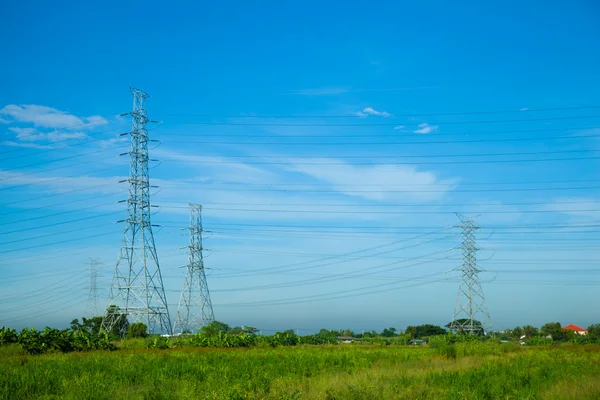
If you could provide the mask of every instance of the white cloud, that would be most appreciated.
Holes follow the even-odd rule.
[[[20,142],[10,141],[4,141],[3,140],[2,145],[6,146],[15,147],[29,148],[44,149],[51,149],[55,148],[54,146],[37,144],[35,143]]]
[[[0,118],[0,124],[8,124],[11,122],[7,120],[5,120],[7,119]]]
[[[581,217],[585,219],[589,219],[600,220],[600,211],[597,211],[597,205],[600,201],[598,199],[582,197],[572,197],[570,198],[561,198],[553,200],[550,204],[546,205],[544,209],[576,217]]]
[[[202,171],[202,173],[210,174],[211,179],[231,181],[234,182],[260,182],[269,181],[276,179],[276,175],[266,170],[250,165],[243,163],[227,157],[217,156],[204,156],[184,153],[172,150],[162,149],[159,148],[153,151],[153,157],[166,161],[175,161],[179,163],[187,164],[186,170],[189,172]],[[193,179],[204,179],[196,177]]]
[[[29,123],[33,124],[35,127],[61,129],[69,129],[73,128],[82,129],[90,129],[102,125],[108,124],[107,120],[101,116],[79,117],[51,107],[36,105],[18,105],[10,104],[0,110],[0,115],[9,116],[16,122]]]
[[[383,111],[378,111],[372,108],[372,107],[369,107],[365,108],[361,111],[356,112],[355,115],[361,117],[374,116],[389,117],[391,114],[387,112]]]
[[[331,184],[338,192],[353,196],[374,200],[396,199],[433,200],[441,198],[457,184],[458,180],[454,179],[446,180],[441,180],[432,172],[419,171],[412,166],[384,164],[380,165],[353,165],[336,159],[326,158],[314,158],[314,165],[306,164],[295,164],[291,162],[288,169],[308,175]]]
[[[434,132],[438,130],[438,126],[432,125],[427,124],[429,123],[422,123],[418,125],[418,128],[420,128],[413,131],[414,133],[423,134],[428,134]]]
[[[405,127],[404,125],[400,125],[393,128],[395,130],[400,130],[405,128]]]
[[[85,133],[81,132],[69,132],[69,133],[57,131],[47,132],[37,132],[35,128],[31,128],[9,127],[9,131],[17,134],[16,139],[25,142],[47,141],[54,142],[69,139],[84,138],[88,136]]]

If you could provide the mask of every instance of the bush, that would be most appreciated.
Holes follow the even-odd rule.
[[[141,322],[130,324],[127,329],[127,333],[126,337],[129,338],[144,338],[148,336],[147,331],[147,327],[145,324]]]
[[[16,330],[9,328],[2,327],[1,329],[0,327],[0,346],[16,343],[18,342],[18,335],[16,331]]]
[[[116,348],[109,342],[107,334],[93,334],[81,331],[75,331],[70,329],[60,330],[47,327],[42,331],[37,331],[33,328],[25,328],[18,336],[18,342],[24,350],[30,354],[41,354],[49,351],[70,352],[75,351],[104,350],[113,350]]]

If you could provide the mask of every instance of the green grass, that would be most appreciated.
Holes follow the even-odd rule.
[[[17,346],[0,347],[0,399],[330,399],[600,399],[600,347],[572,346],[528,348],[483,343],[472,346],[457,346],[453,352],[444,347],[306,346],[273,348],[136,350],[100,351],[81,353],[51,353],[38,356],[25,355]]]

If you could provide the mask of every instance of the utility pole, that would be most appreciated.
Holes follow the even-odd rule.
[[[130,158],[130,167],[129,178],[123,182],[129,182],[129,195],[127,200],[120,201],[127,203],[126,219],[121,221],[125,223],[124,232],[110,290],[102,327],[106,331],[111,331],[124,315],[130,323],[141,322],[145,323],[149,333],[161,332],[171,334],[172,328],[163,283],[150,220],[151,210],[148,165],[148,133],[146,125],[149,121],[145,107],[145,101],[150,95],[138,89],[130,88],[133,95],[133,110],[129,113],[132,117],[132,131],[127,133],[131,136],[131,146],[129,154]],[[121,331],[121,336],[126,332]]]
[[[462,251],[462,266],[457,269],[462,275],[453,316],[451,324],[451,328],[457,333],[465,333],[471,335],[485,334],[486,331],[491,331],[491,319],[486,307],[484,294],[480,282],[479,273],[483,271],[477,267],[477,259],[476,254],[478,250],[475,243],[475,232],[480,228],[474,224],[474,219],[459,215],[458,216],[461,222],[457,227],[461,229],[462,239],[462,243],[460,247]]]
[[[203,260],[202,231],[202,206],[199,204],[190,204],[190,226],[188,227],[190,237],[188,266],[186,266],[185,279],[181,294],[174,326],[174,333],[183,333],[184,331],[197,332],[201,327],[209,324],[214,321],[214,315],[207,282]]]
[[[98,271],[100,265],[97,260],[91,258],[88,263],[90,270],[90,291],[86,308],[84,316],[88,318],[92,318],[98,315],[98,289],[97,285]]]

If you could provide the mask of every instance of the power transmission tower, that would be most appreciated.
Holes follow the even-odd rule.
[[[110,290],[105,316],[102,326],[105,331],[110,331],[118,324],[121,335],[124,324],[120,322],[125,317],[131,322],[142,322],[146,324],[149,333],[160,331],[170,334],[172,331],[168,308],[152,230],[150,218],[151,213],[149,176],[148,171],[148,133],[146,125],[149,121],[145,107],[145,100],[150,96],[139,89],[130,88],[133,95],[133,110],[129,113],[132,117],[131,144],[130,153],[129,194],[127,204],[126,219],[121,221],[125,223],[124,232]]]
[[[189,228],[190,233],[189,256],[188,264],[186,267],[185,279],[178,307],[174,328],[174,332],[181,333],[185,331],[194,332],[198,331],[202,326],[209,324],[214,321],[214,315],[205,273],[203,260],[202,233],[202,219],[201,215],[202,207],[200,204],[190,204],[190,224]]]
[[[491,331],[491,319],[486,307],[484,294],[480,283],[479,274],[482,270],[478,269],[476,253],[479,249],[475,246],[475,232],[480,228],[474,224],[474,219],[459,215],[458,216],[462,223],[456,227],[462,229],[462,243],[460,247],[462,251],[462,265],[458,270],[462,275],[452,321],[450,326],[456,333],[464,333],[472,335],[480,335],[485,333]]]
[[[90,291],[86,308],[84,316],[88,318],[92,318],[98,315],[98,284],[97,280],[98,276],[98,270],[100,265],[97,260],[91,258],[88,263],[90,270]]]

